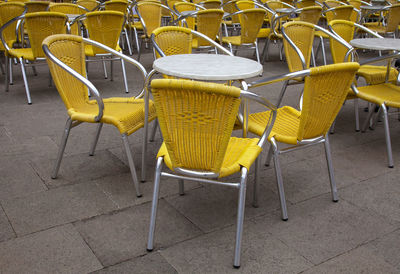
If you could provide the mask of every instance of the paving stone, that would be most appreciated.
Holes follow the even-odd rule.
[[[232,266],[233,262],[236,225],[222,230],[212,232],[178,244],[161,251],[162,256],[180,273],[232,273],[236,271]],[[270,235],[266,230],[264,224],[256,224],[250,221],[246,221],[244,226],[242,243],[241,264],[240,273],[297,273],[312,266],[313,265],[295,251],[276,238]]]
[[[115,175],[130,172],[129,168],[111,153],[106,150],[101,151],[97,151],[94,156],[89,156],[89,152],[70,156],[64,156],[62,160],[57,179],[51,179],[51,175],[55,162],[55,158],[40,158],[32,159],[32,166],[50,188],[68,184],[85,182],[106,176]]]
[[[11,199],[2,201],[3,207],[18,236],[24,235],[51,227],[95,216],[110,211],[114,210],[118,207],[112,201],[108,199],[107,195],[102,191],[93,183],[83,183],[50,190],[43,192],[34,193],[26,197]]]
[[[47,230],[1,243],[0,244],[0,268],[3,273],[85,273],[99,269],[102,267],[97,259],[76,231],[71,224]]]
[[[148,203],[107,215],[104,215],[91,219],[76,223],[76,227],[104,266],[112,265],[138,256],[146,254],[146,248],[149,225],[151,204]],[[155,237],[155,250],[172,245],[178,242],[192,238],[201,234],[202,232],[174,209],[161,199],[159,204]]]
[[[130,260],[95,272],[92,274],[110,274],[125,273],[146,274],[151,273],[155,274],[160,273],[178,273],[158,252],[154,252],[147,255]]]
[[[167,197],[166,200],[187,218],[203,230],[203,231],[208,232],[237,223],[236,222],[238,199],[238,189],[234,189],[229,187],[219,186],[213,186],[205,184],[204,187],[193,190],[182,196]],[[279,208],[278,196],[274,193],[266,188],[261,181],[259,189],[259,208],[252,207],[253,183],[253,178],[249,178],[247,187],[246,200],[245,218],[250,218],[261,215]],[[232,182],[238,182],[239,178],[235,180],[228,180]]]
[[[15,234],[0,204],[0,242],[10,239],[15,237]]]
[[[53,155],[57,155],[58,148],[56,144],[47,136],[43,136],[39,137],[28,138],[22,142],[18,142],[4,146],[0,146],[0,153],[5,157],[11,157],[18,156],[21,158],[28,159],[33,157],[41,157],[39,156],[48,157]]]
[[[400,191],[398,181],[399,176],[396,172],[392,172],[375,177],[344,189],[340,191],[339,196],[347,201],[360,207],[366,209],[373,211],[381,215],[386,217],[394,223],[400,223]]]
[[[264,224],[265,229],[299,252],[306,258],[315,264],[319,264],[341,253],[345,252],[354,248],[361,244],[374,239],[386,233],[394,230],[394,227],[390,224],[388,220],[373,212],[356,207],[343,200],[336,203],[332,203],[330,195],[323,195],[316,198],[310,199],[304,202],[288,207],[289,220],[286,222],[269,223],[262,217],[256,219]],[[281,218],[280,212],[276,212],[276,219]]]
[[[350,251],[332,259],[308,270],[302,273],[305,274],[320,273],[372,273],[378,274],[379,273],[383,274],[390,273],[398,273],[398,271],[388,264],[381,258],[376,256],[366,248],[363,246],[356,249]]]

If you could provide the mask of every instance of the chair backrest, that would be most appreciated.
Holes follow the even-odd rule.
[[[5,3],[0,3],[0,26],[4,25],[6,23],[12,19],[22,15],[25,11],[25,7],[23,3],[13,2],[7,2]],[[6,42],[8,43],[12,41],[16,40],[16,34],[15,30],[16,30],[17,21],[15,21],[15,22],[11,24],[3,30],[3,36]],[[0,45],[0,50],[4,50],[3,44],[1,42]]]
[[[33,1],[31,2],[26,2],[25,5],[27,9],[27,13],[38,12],[42,11],[46,11],[48,9],[50,2],[44,1]]]
[[[29,1],[30,0],[9,0],[6,2],[15,3],[25,3]]]
[[[296,3],[296,7],[299,8],[303,8],[307,7],[316,6],[315,0],[300,0],[302,1],[297,1]]]
[[[45,57],[44,53],[42,49],[42,43],[45,38],[51,35],[58,34],[66,34],[66,28],[67,16],[64,14],[56,12],[36,12],[34,13],[30,13],[25,15],[25,27],[27,30],[31,48],[35,58],[41,57]]]
[[[355,31],[355,26],[354,22],[349,21],[345,20],[334,20],[329,23],[329,25],[333,31],[343,39],[347,42],[349,42],[353,39]],[[335,40],[331,38],[330,39],[330,45],[332,58],[334,63],[339,63],[344,62],[344,59],[348,50],[344,45]],[[349,61],[351,57],[352,56],[349,56]]]
[[[148,37],[150,37],[151,33],[157,28],[161,26],[161,14],[162,10],[166,10],[164,9],[162,4],[154,2],[149,2],[145,1],[143,2],[139,2],[136,7],[138,12],[139,12],[141,19],[144,21],[147,33],[144,34]]]
[[[175,10],[179,13],[183,12],[184,11],[196,11],[198,8],[195,4],[187,2],[178,2],[174,4],[174,10]],[[185,18],[185,21],[187,25],[187,27],[194,30],[195,28],[195,17],[193,17],[189,16]],[[180,26],[184,27],[186,26],[181,20],[180,22]]]
[[[346,20],[351,21],[354,8],[352,6],[348,5],[342,5],[344,6],[339,6],[328,10],[325,12],[326,18],[328,22],[328,23],[333,20]]]
[[[344,5],[344,3],[340,1],[334,0],[326,0],[328,1],[323,1],[324,5],[328,7],[328,8],[332,8]]]
[[[80,5],[69,3],[54,3],[49,6],[49,11],[54,12],[60,12],[66,14],[77,14],[81,15],[86,13],[87,11],[79,6]]]
[[[400,23],[400,4],[396,4],[391,6],[390,7],[387,16],[386,25],[386,32],[395,32],[397,29]]]
[[[232,0],[226,1],[228,0],[223,0],[222,9],[227,13],[232,14],[238,11],[235,4],[236,4],[237,1],[236,0]],[[232,23],[239,23],[239,19],[238,15],[233,15],[231,18]]]
[[[322,7],[318,6],[310,6],[308,7],[302,8],[302,9],[299,16],[301,22],[302,21],[307,22],[312,24],[317,25],[320,19],[322,11]]]
[[[128,7],[129,3],[125,1],[116,0],[112,0],[104,3],[105,7],[105,10],[116,11],[122,12],[122,13],[126,14],[128,10]]]
[[[202,6],[207,9],[219,9],[221,5],[222,4],[220,0],[207,0],[202,3]]]
[[[300,117],[300,121],[297,139],[299,140],[315,138],[326,134],[331,126],[341,108],[350,88],[355,76],[355,74],[359,67],[359,63],[350,62],[310,68],[310,76],[305,78],[302,109]]]
[[[210,39],[215,40],[218,33],[220,29],[221,24],[223,15],[224,14],[223,10],[219,9],[208,9],[206,10],[202,10],[198,11],[197,16],[197,31],[209,37]],[[201,38],[198,38],[198,45],[200,46],[204,46],[209,45],[209,42]]]
[[[256,8],[256,7],[253,1],[245,0],[241,0],[236,2],[236,6],[238,10],[244,10],[249,9]]]
[[[158,28],[153,31],[154,36],[154,40],[162,51],[163,51],[165,55],[188,54],[192,52],[192,37],[191,30],[187,28],[172,26],[166,26]],[[160,55],[156,50],[156,58],[160,58]]]
[[[166,79],[162,80],[156,79],[151,82],[151,89],[153,96],[159,123],[166,147],[172,163],[172,168],[181,168],[206,172],[213,172],[218,174],[222,165],[228,144],[237,115],[240,103],[240,89],[233,86],[228,86],[221,84],[183,80]]]
[[[360,0],[348,0],[348,4],[359,10],[360,10],[361,4],[362,6],[362,1]]]
[[[283,25],[284,38],[283,40],[284,48],[288,66],[290,72],[299,71],[310,67],[310,62],[315,30],[314,25],[306,22],[299,21],[295,22],[288,22]],[[291,42],[298,48],[304,59],[304,65],[298,53],[295,49],[290,43]],[[287,40],[290,39],[290,42]]]
[[[267,12],[263,9],[257,8],[253,8],[255,9],[249,9],[241,11],[239,15],[239,19],[241,27],[241,43],[254,43],[261,28],[264,21],[264,18]]]
[[[96,11],[94,12],[90,12],[86,14],[86,24],[89,34],[89,38],[116,50],[125,19],[123,12],[113,11]],[[92,47],[95,54],[104,53],[104,50],[96,47]]]
[[[99,7],[99,2],[98,2],[95,0],[78,0],[76,3],[76,4],[85,8],[89,11],[93,11],[97,8]]]
[[[47,45],[50,51],[53,55],[72,69],[86,78],[86,68],[84,44],[81,36],[69,35],[55,35],[47,38],[43,43]],[[78,110],[89,101],[87,87],[81,82],[69,73],[56,64],[48,58],[46,58],[54,82],[59,94],[68,110],[73,109]]]

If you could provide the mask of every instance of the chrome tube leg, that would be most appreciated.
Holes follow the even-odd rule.
[[[5,73],[5,72],[2,61],[1,62],[1,57],[0,60],[0,66],[1,74],[4,75]]]
[[[127,45],[129,53],[130,57],[131,56],[133,55],[131,46],[128,35],[126,28],[124,28],[124,33],[126,40]]]
[[[148,142],[147,144],[148,133],[149,113],[149,92],[147,88],[147,86],[145,86],[144,103],[144,125],[143,134],[142,157],[142,161],[141,180],[142,182],[146,181],[146,164],[147,148]],[[151,71],[147,77],[146,82],[145,80],[145,85],[147,85],[149,80],[150,80],[152,75],[153,75],[154,71]]]
[[[101,60],[102,58],[102,62],[103,66],[104,74],[105,79],[109,78],[108,77],[106,66],[106,64],[104,59],[102,56]]]
[[[270,166],[271,158],[272,160],[273,150],[272,146],[271,144],[267,154],[266,160],[264,164],[266,166]]]
[[[376,125],[378,122],[378,121],[380,118],[382,110],[381,106],[376,113],[371,125],[370,127],[373,131],[375,129]]]
[[[263,50],[262,56],[261,60],[262,58],[262,63],[263,65],[266,59],[268,62],[269,57],[268,54],[269,44],[269,40],[267,37],[266,39]]]
[[[321,50],[322,52],[324,65],[328,64],[326,63],[326,59],[325,48],[322,36],[320,36],[321,46]]]
[[[331,187],[332,199],[334,202],[338,202],[337,188],[334,176],[334,171],[333,169],[331,156],[330,145],[328,135],[326,135],[325,138],[324,146],[325,148],[325,152],[327,163],[329,175],[330,183]]]
[[[290,80],[286,80],[283,84],[282,88],[277,101],[277,105],[276,103],[277,108],[279,108],[283,99],[284,95],[288,85],[289,81]]]
[[[9,60],[9,85],[13,85],[13,65],[12,63],[14,58],[8,58]]]
[[[332,124],[329,131],[330,134],[334,134],[335,130],[336,118],[335,119]]]
[[[126,74],[125,63],[123,59],[121,57],[120,61],[121,59],[121,65],[123,76],[125,91],[125,93],[129,93],[127,78]]]
[[[253,200],[252,205],[254,208],[258,208],[259,207],[258,202],[258,194],[259,182],[260,164],[260,157],[257,157],[256,161],[255,162],[255,176],[254,183],[253,196]]]
[[[27,96],[27,100],[29,105],[32,104],[29,88],[27,80],[25,67],[23,58],[21,57],[19,60],[21,65],[21,69],[24,82],[26,94]]]
[[[32,65],[32,68],[34,76],[35,76],[39,75],[37,73],[37,71],[35,67],[35,66]]]
[[[356,97],[354,100],[354,104],[355,120],[355,131],[358,132],[360,131],[359,113],[359,109],[358,111],[359,105],[359,101]]]
[[[312,62],[313,67],[316,67],[316,61],[313,48],[312,48],[311,52]]]
[[[283,43],[281,43],[281,45],[279,47],[279,53],[280,61],[283,61]]]
[[[241,245],[242,237],[243,226],[244,216],[245,204],[246,192],[247,170],[245,167],[242,167],[242,172],[240,185],[239,190],[239,199],[237,213],[237,219],[236,238],[235,247],[234,262],[233,266],[236,268],[240,268]]]
[[[9,88],[9,80],[10,64],[9,59],[11,59],[6,56],[5,57],[5,92],[8,92]]]
[[[138,53],[139,55],[140,49],[139,41],[138,36],[137,31],[138,30],[134,29],[134,33],[136,45]]]
[[[140,46],[138,48],[138,60],[136,61],[140,62],[141,52],[143,43],[143,39],[141,39]]]
[[[69,135],[72,126],[72,122],[71,118],[68,118],[66,123],[61,143],[59,149],[57,158],[51,177],[52,179],[56,179],[58,173],[65,149]]]
[[[158,125],[158,119],[156,119],[153,124],[152,131],[150,135],[150,140],[148,141],[152,142],[154,141],[156,132]]]
[[[98,142],[102,127],[103,127],[103,123],[99,123],[97,126],[96,134],[91,147],[90,150],[89,155],[92,156],[93,156]]]
[[[257,62],[260,63],[261,63],[260,60],[259,52],[258,45],[257,41],[253,44],[255,44],[255,51],[257,59]]]
[[[135,188],[137,198],[142,196],[140,189],[138,181],[135,167],[133,159],[131,150],[130,149],[128,139],[126,134],[122,134],[122,138],[124,147],[127,155],[129,165],[131,173],[131,174]]]
[[[154,244],[154,239],[156,220],[158,202],[159,196],[159,192],[160,178],[163,160],[164,159],[160,156],[157,160],[154,183],[153,195],[151,213],[149,232],[148,236],[147,251],[151,252],[152,250],[153,252]]]
[[[361,130],[361,132],[365,132],[369,125],[370,121],[371,118],[374,112],[373,108],[369,107],[369,112],[367,116],[366,120],[365,120]]]
[[[111,56],[110,63],[110,81],[113,81],[114,79],[114,63],[112,59],[114,58]]]
[[[387,149],[388,159],[388,164],[389,168],[393,168],[394,166],[392,152],[391,143],[389,126],[388,115],[387,110],[385,104],[382,104],[381,106],[383,113],[384,118],[384,122],[385,136]]]
[[[49,87],[52,87],[52,76],[50,70],[49,71],[48,75],[49,83]]]
[[[183,179],[179,179],[179,195],[183,196],[185,194],[184,187],[184,181]]]
[[[288,218],[286,200],[284,190],[283,181],[281,171],[281,169],[278,157],[279,153],[276,144],[272,143],[271,143],[273,151],[273,156],[275,168],[275,172],[277,181],[277,185],[278,189],[280,202],[281,206],[282,220],[287,222]]]

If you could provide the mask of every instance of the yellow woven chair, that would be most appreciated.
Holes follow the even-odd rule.
[[[220,8],[222,4],[220,0],[206,0],[208,1],[200,2],[200,3],[204,8],[209,9],[220,9]]]
[[[25,67],[29,65],[25,63],[27,62],[31,63],[39,59],[43,59],[45,56],[41,47],[42,41],[48,36],[61,33],[66,33],[66,26],[67,18],[65,14],[54,12],[37,12],[33,13],[30,13],[10,21],[7,23],[0,29],[0,33],[3,33],[3,29],[14,23],[13,21],[20,19],[25,19],[25,26],[27,30],[30,44],[30,48],[11,48],[6,44],[2,44],[6,47],[8,58],[14,58],[18,59],[20,64],[26,92],[28,104],[32,104],[26,73]],[[6,81],[6,90],[8,90],[8,81]],[[5,71],[9,71],[7,67]]]
[[[197,27],[197,32],[201,33],[209,38],[214,41],[216,40],[220,30],[223,16],[224,14],[223,10],[219,9],[209,9],[205,10],[199,10],[196,15]],[[216,50],[215,45],[210,45],[209,41],[197,36],[193,37],[192,44],[193,49],[210,49],[210,46]]]
[[[303,0],[295,2],[296,7],[299,8],[304,8],[309,7],[316,6],[316,1],[314,0]]]
[[[334,0],[325,0],[327,1],[323,1],[323,4],[326,8],[327,9],[338,7],[343,5],[347,5],[346,4],[340,1]]]
[[[279,159],[280,154],[315,144],[324,143],[331,187],[332,198],[334,202],[338,201],[336,185],[332,166],[328,132],[344,101],[360,64],[348,62],[344,63],[311,68],[307,70],[291,73],[282,77],[277,76],[270,79],[260,80],[254,83],[250,83],[250,87],[254,87],[264,85],[281,79],[286,80],[306,76],[305,79],[302,110],[300,111],[289,106],[285,106],[277,109],[277,117],[268,139],[270,143],[270,149],[267,161],[268,166],[272,154],[274,162],[282,214],[282,219],[287,221],[288,217],[284,189]],[[248,131],[260,136],[271,114],[270,112],[261,112],[249,115]],[[278,146],[279,142],[290,146],[281,150]]]
[[[385,24],[384,26],[381,22],[369,23],[364,23],[364,27],[365,26],[371,30],[380,34],[385,35],[391,34],[395,39],[396,37],[396,32],[398,29],[400,22],[400,4],[396,4],[389,7],[385,20]]]
[[[77,14],[82,15],[86,13],[87,11],[85,8],[76,4],[68,3],[54,3],[49,6],[49,11],[54,12],[59,12],[65,14],[65,15],[70,14]],[[70,29],[70,33],[76,35],[80,34],[80,26],[77,22],[76,24],[72,24]]]
[[[25,5],[27,9],[27,13],[38,12],[42,11],[46,11],[48,9],[50,2],[44,1],[34,1],[32,2],[26,2]]]
[[[237,14],[234,14],[238,11],[235,4],[238,0],[223,0],[221,7],[225,13],[232,15],[230,16],[224,16],[223,21],[225,33],[226,36],[228,36],[228,28],[232,31],[236,31],[236,30],[240,29],[240,25],[239,18]]]
[[[49,67],[57,89],[67,109],[69,118],[67,120],[58,155],[51,177],[55,179],[58,173],[70,131],[74,127],[84,122],[93,123],[98,123],[97,133],[90,149],[90,155],[94,154],[96,146],[103,124],[109,124],[114,126],[119,130],[127,156],[137,196],[140,197],[141,193],[132,156],[127,137],[138,130],[143,127],[148,128],[145,122],[146,112],[148,117],[148,121],[155,119],[155,112],[153,104],[151,100],[147,106],[144,101],[140,96],[128,98],[122,98],[116,97],[103,99],[92,83],[86,79],[85,44],[89,44],[98,47],[124,59],[136,67],[142,75],[144,82],[147,75],[146,71],[140,63],[120,53],[94,41],[74,35],[56,35],[46,38],[43,44],[43,48],[46,54]],[[142,180],[144,180],[145,162],[145,158],[142,158]],[[144,140],[142,157],[146,157],[146,143]],[[92,97],[89,99],[88,94],[89,90]]]
[[[274,107],[270,104],[266,103],[257,95],[249,92],[242,92],[239,88],[220,84],[201,82],[186,80],[158,79],[151,82],[151,89],[164,141],[157,155],[157,161],[147,250],[151,252],[154,248],[154,238],[160,180],[162,176],[179,179],[179,194],[184,195],[184,180],[189,180],[232,187],[239,189],[239,196],[237,216],[237,226],[235,252],[233,267],[240,268],[241,240],[242,236],[247,175],[251,166],[255,161],[256,169],[255,188],[258,180],[258,158],[275,117],[265,121],[267,125],[264,129],[264,134],[262,138],[242,138],[230,137],[238,111],[241,98],[255,99],[274,111]],[[216,180],[240,172],[241,178],[239,183],[233,183],[221,182]],[[163,163],[174,173],[161,172]]]
[[[122,51],[118,43],[123,26],[124,26],[125,18],[123,13],[115,11],[96,11],[94,12],[90,12],[86,14],[86,22],[89,38],[109,47],[121,53]],[[129,93],[125,68],[124,60],[120,58],[115,58],[108,52],[88,44],[85,48],[85,53],[87,57],[100,57],[96,59],[103,62],[103,67],[106,79],[108,78],[105,61],[110,61],[111,71],[111,75],[110,80],[113,81],[113,62],[116,60],[120,60],[122,69],[125,91],[127,93]],[[88,61],[93,61],[89,59]]]
[[[15,3],[25,3],[29,1],[30,0],[9,0],[6,2]]]
[[[236,12],[236,16],[238,14],[241,27],[241,31],[240,36],[234,36],[222,37],[222,44],[228,44],[230,50],[233,54],[233,46],[235,46],[235,52],[241,47],[247,47],[251,46],[255,49],[257,60],[260,64],[260,58],[258,48],[257,40],[257,36],[262,26],[266,12],[264,9],[258,9],[251,9],[243,10]]]
[[[4,68],[5,76],[5,91],[8,91],[9,84],[12,84],[13,79],[12,78],[12,58],[9,58],[8,52],[4,44],[7,44],[9,48],[12,48],[15,42],[17,42],[17,38],[16,34],[17,24],[18,20],[14,20],[7,28],[2,29],[1,34],[2,32],[2,43],[0,43],[0,52],[3,52],[5,57],[5,70]],[[0,3],[0,28],[8,22],[22,15],[25,11],[25,7],[23,3],[14,2],[6,3]],[[0,62],[0,66],[3,73],[3,68]]]
[[[302,21],[310,23],[316,25],[318,25],[319,19],[320,21],[322,11],[322,7],[318,6],[308,6],[298,10],[299,14],[299,20]]]
[[[184,16],[184,21],[181,17],[181,13],[187,11],[192,11],[194,12],[199,9],[204,9],[204,8],[196,4],[191,3],[187,2],[178,2],[176,3],[175,3],[173,8],[176,13],[179,14],[178,20],[179,26],[184,27],[186,27],[194,30],[196,25],[196,22],[195,17],[189,16]]]
[[[95,0],[80,0],[76,1],[76,4],[82,7],[83,7],[89,11],[94,11],[98,10],[100,6],[100,2],[99,2]]]

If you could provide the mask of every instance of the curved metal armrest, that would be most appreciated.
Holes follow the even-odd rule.
[[[371,64],[379,62],[396,58],[400,58],[400,52],[394,52],[394,53],[386,55],[373,58],[360,62],[359,61],[360,65],[362,65]]]
[[[270,118],[264,131],[260,138],[260,139],[257,145],[260,147],[263,147],[269,136],[272,130],[277,114],[277,108],[265,98],[254,93],[247,91],[241,90],[241,97],[254,101],[264,106],[269,109],[272,113],[272,117],[271,115]]]
[[[380,38],[384,38],[384,37],[373,31],[364,26],[357,23],[354,23],[355,26],[360,29],[375,37]]]
[[[277,22],[281,22],[278,20],[282,19],[280,18],[289,17],[290,14],[285,14],[287,13],[279,15],[277,15],[279,14],[275,12],[273,15],[273,19],[271,27],[272,30],[275,35],[278,36],[278,34],[276,30],[278,29],[275,27]]]
[[[10,25],[16,21],[17,21],[21,20],[25,18],[25,16],[27,9],[25,9],[25,10],[22,15],[21,15],[10,20],[0,27],[0,35],[1,41],[3,45],[7,52],[8,51],[10,50],[10,48],[5,40],[3,33],[4,29],[5,29]],[[18,37],[18,31],[19,27],[18,24],[15,31],[16,33],[16,37]]]
[[[86,19],[86,14],[81,14],[83,15],[80,15],[74,18],[69,24],[69,26],[73,25],[75,23],[80,21],[84,19]]]
[[[310,69],[306,69],[308,70],[303,70],[274,76],[268,77],[249,83],[248,86],[249,88],[253,88],[262,86],[270,84],[288,80],[301,77],[302,78],[308,76],[310,73]]]
[[[306,61],[304,56],[300,49],[296,46],[294,42],[288,37],[284,30],[284,28],[282,25],[281,31],[284,38],[285,39],[287,40],[290,45],[295,51],[299,57],[301,61],[303,69],[306,69]]]
[[[362,6],[363,5],[372,6],[372,4],[368,2],[364,1],[361,1]]]
[[[136,13],[139,17],[141,24],[142,24],[145,35],[147,36],[147,28],[145,23],[138,9],[137,5],[135,5],[135,9]],[[180,15],[178,14],[177,14],[172,10],[168,7],[160,3],[150,3],[152,4],[160,6],[162,8],[167,10],[172,14],[178,17]]]

